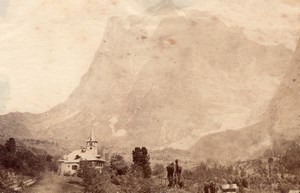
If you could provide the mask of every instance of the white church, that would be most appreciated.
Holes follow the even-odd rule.
[[[59,173],[61,175],[65,175],[69,176],[72,175],[76,175],[81,163],[85,162],[89,162],[93,167],[101,172],[106,162],[103,158],[102,160],[101,157],[98,153],[97,145],[98,143],[94,135],[94,132],[92,128],[90,135],[90,136],[86,142],[86,147],[82,149],[78,150],[76,150],[67,155],[65,155],[63,159],[58,161],[60,162]]]

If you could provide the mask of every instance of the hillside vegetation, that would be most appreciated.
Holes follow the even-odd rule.
[[[12,186],[21,187],[23,182],[28,179],[37,179],[47,170],[57,171],[57,164],[52,156],[48,155],[45,151],[39,149],[22,146],[17,146],[14,138],[10,138],[2,145],[0,145],[0,156],[1,154],[0,161],[0,190],[5,191],[11,192]]]

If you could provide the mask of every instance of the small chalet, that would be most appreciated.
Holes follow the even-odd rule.
[[[97,152],[97,146],[98,142],[95,138],[93,130],[92,129],[90,136],[86,142],[86,147],[82,149],[78,150],[76,150],[67,155],[65,155],[63,159],[58,161],[60,162],[59,173],[61,175],[65,175],[69,176],[72,175],[76,175],[80,166],[83,162],[87,162],[91,164],[92,166],[100,171],[102,171],[102,167],[103,168],[106,161],[100,157]]]

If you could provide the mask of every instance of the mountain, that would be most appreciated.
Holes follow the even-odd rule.
[[[154,16],[172,16],[178,14],[180,12],[182,12],[182,10],[176,6],[172,0],[164,0],[154,5],[146,10],[146,14],[148,14]]]
[[[209,155],[210,158],[227,161],[231,159],[236,160],[241,159],[248,159],[252,156],[261,154],[268,148],[272,147],[275,151],[282,148],[281,147],[286,140],[299,140],[300,132],[300,109],[298,108],[300,104],[300,86],[299,82],[300,74],[300,39],[294,54],[290,67],[271,101],[267,110],[262,117],[262,120],[258,123],[237,131],[226,131],[206,136],[201,139],[193,146],[192,151],[195,156],[200,159],[203,156]]]
[[[108,20],[105,34],[88,72],[83,76],[79,85],[65,102],[42,114],[22,114],[16,113],[0,116],[0,129],[2,133],[21,135],[22,131],[34,138],[42,138],[57,140],[63,145],[73,147],[83,143],[90,129],[94,128],[97,138],[101,144],[118,148],[144,145],[153,149],[158,149],[169,147],[187,149],[194,145],[198,139],[206,134],[229,129],[239,129],[258,122],[267,108],[276,88],[286,72],[292,56],[291,51],[281,46],[267,46],[248,40],[239,28],[228,27],[215,16],[205,12],[184,12],[168,1],[149,10],[152,14],[145,16],[113,17]],[[232,140],[239,137],[238,133],[228,140]],[[240,131],[231,131],[235,133]]]
[[[300,102],[300,97],[299,99],[300,93],[300,39],[294,55],[291,66],[289,70],[281,84],[275,96],[271,102],[269,110],[269,118],[272,123],[272,127],[269,128],[270,132],[274,137],[278,136],[282,137],[286,139],[294,139],[299,136],[300,132],[299,127],[300,129],[300,108],[299,110]]]
[[[254,158],[263,154],[266,149],[272,147],[272,139],[268,131],[266,125],[262,122],[237,130],[228,130],[207,135],[199,139],[191,149],[193,157],[197,160],[201,160],[210,159],[217,160],[224,163],[233,162],[239,160],[244,160]]]
[[[29,120],[33,119],[37,116],[29,113],[9,113],[0,117],[1,130],[0,131],[0,136],[7,137],[5,136],[23,135],[21,136],[25,138],[28,137],[32,137],[32,134],[30,129],[23,123]]]

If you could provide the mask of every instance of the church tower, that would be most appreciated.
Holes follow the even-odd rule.
[[[97,145],[98,143],[94,135],[94,131],[92,128],[90,135],[90,136],[87,141],[86,144],[86,152],[91,154],[95,156],[97,156],[98,152],[97,151]]]

